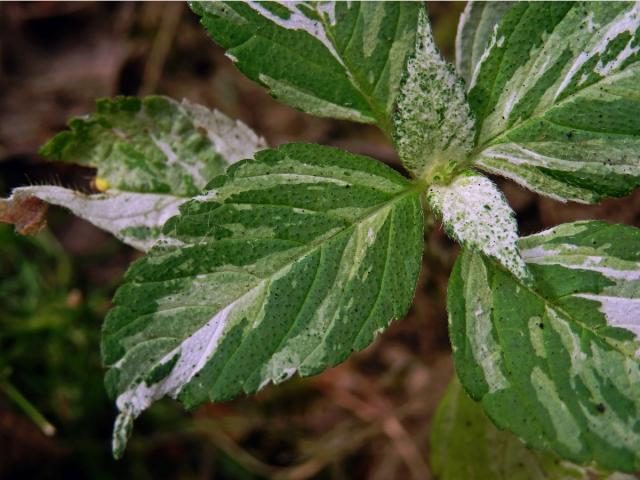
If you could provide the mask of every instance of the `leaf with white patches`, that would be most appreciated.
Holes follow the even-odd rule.
[[[133,419],[157,399],[172,395],[190,408],[207,400],[219,401],[254,392],[270,382],[282,382],[297,372],[302,376],[313,375],[344,360],[352,351],[364,348],[391,320],[402,318],[411,303],[421,263],[423,221],[419,188],[380,162],[319,145],[291,144],[257,153],[254,160],[238,163],[208,185],[213,193],[202,195],[180,207],[181,214],[166,222],[163,234],[181,248],[156,247],[127,271],[125,285],[118,290],[103,330],[102,347],[104,361],[110,368],[105,382],[121,413],[114,429],[114,452],[120,455]]]
[[[394,139],[402,162],[416,177],[437,181],[450,177],[458,163],[463,162],[474,145],[474,120],[465,96],[464,85],[455,72],[454,68],[442,58],[435,45],[426,12],[421,10],[418,21],[415,51],[407,62],[406,71],[394,115]]]
[[[640,469],[640,360],[638,356],[640,325],[640,248],[640,230],[632,227],[589,221],[566,224],[520,240],[519,245],[533,278],[532,285],[526,285],[498,267],[492,260],[465,249],[456,264],[449,283],[448,300],[450,331],[456,369],[463,384],[473,398],[480,401],[488,415],[500,427],[511,431],[534,448],[553,451],[562,457],[581,464],[593,462],[606,469],[632,472]]]
[[[99,228],[112,233],[121,241],[142,251],[148,251],[161,237],[160,233],[163,224],[171,217],[178,213],[178,207],[189,199],[176,196],[160,194],[127,192],[110,190],[104,193],[90,195],[57,186],[30,186],[13,189],[11,197],[0,202],[19,203],[25,199],[34,197],[50,204],[67,208],[76,215],[89,221]]]
[[[609,196],[622,197],[640,184],[640,82],[640,3],[618,2],[533,2],[516,4],[503,17],[472,79],[469,99],[477,121],[476,165],[490,172],[508,177],[531,189],[557,199],[592,203]]]
[[[490,42],[494,29],[505,14],[515,2],[505,1],[469,1],[460,17],[457,30],[455,47],[456,55],[456,67],[459,74],[469,84],[474,72]]]
[[[227,55],[245,75],[268,88],[271,95],[288,105],[314,115],[377,124],[386,132],[390,132],[391,113],[398,91],[406,57],[413,47],[418,11],[424,8],[419,3],[407,2],[205,2],[195,1],[191,6],[213,39],[227,50]]]
[[[613,480],[634,480],[634,476],[622,474],[611,475],[563,461],[551,452],[540,452],[527,448],[522,441],[507,431],[499,430],[484,413],[480,404],[472,400],[464,391],[458,380],[453,378],[435,414],[431,431],[431,463],[434,473],[442,480],[584,480],[608,479]]]
[[[489,179],[473,172],[466,172],[466,174],[458,176],[448,185],[432,185],[427,192],[427,200],[436,215],[442,218],[444,229],[450,236],[463,245],[483,253],[495,259],[504,267],[521,280],[528,281],[529,275],[524,261],[521,257],[517,244],[518,237],[516,220],[513,212],[503,195]]]
[[[180,103],[165,97],[148,97],[143,99],[120,97],[114,99],[102,99],[97,102],[97,111],[89,116],[72,119],[69,123],[70,130],[58,134],[42,148],[41,153],[54,160],[77,163],[97,168],[99,181],[106,191],[99,194],[87,194],[56,186],[32,186],[15,189],[10,198],[2,201],[3,205],[13,210],[25,203],[25,199],[34,197],[49,203],[67,208],[77,215],[110,232],[124,242],[145,252],[158,240],[162,226],[167,219],[177,214],[179,205],[200,192],[210,179],[223,173],[227,166],[241,159],[250,157],[258,150],[266,147],[265,142],[246,126],[220,113],[186,101]]]

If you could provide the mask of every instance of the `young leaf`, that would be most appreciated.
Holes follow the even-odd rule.
[[[242,123],[230,119],[219,112],[185,101],[179,103],[169,98],[156,96],[143,99],[124,97],[98,100],[96,112],[86,117],[72,119],[69,123],[70,129],[55,136],[41,150],[42,154],[54,160],[72,162],[97,167],[99,182],[105,191],[100,194],[89,195],[56,186],[32,186],[15,189],[11,198],[2,201],[4,208],[15,212],[32,197],[64,207],[136,248],[146,251],[157,241],[163,222],[178,213],[178,206],[201,191],[208,181],[223,172],[227,166],[243,158],[251,157],[255,151],[266,146],[264,141]]]
[[[489,179],[472,171],[458,177],[448,185],[433,184],[427,191],[427,199],[430,206],[442,220],[445,231],[458,242],[493,258],[522,281],[528,281],[529,275],[525,263],[521,257],[517,244],[518,237],[516,220],[514,214],[503,195]]]
[[[456,368],[462,383],[473,398],[480,401],[488,414],[499,427],[510,430],[532,447],[552,450],[562,457],[578,463],[595,462],[605,469],[632,472],[640,469],[640,367],[638,355],[640,323],[640,229],[591,221],[566,224],[521,240],[520,247],[535,281],[534,286],[527,286],[497,266],[494,261],[468,250],[463,251],[452,273],[448,294],[450,330]]]
[[[474,137],[474,121],[465,95],[463,83],[457,76],[452,65],[448,64],[440,55],[435,45],[426,12],[422,9],[419,16],[415,51],[408,61],[394,117],[394,138],[400,157],[407,168],[417,177],[437,180],[450,175],[458,162],[464,159],[473,147]]]
[[[471,83],[469,98],[477,120],[478,138],[478,165],[491,172],[508,177],[534,190],[557,199],[594,203],[607,196],[623,196],[640,184],[640,89],[640,4],[625,2],[534,2],[517,4],[505,14]]]
[[[523,442],[508,432],[500,430],[486,417],[480,404],[472,400],[463,390],[458,380],[453,378],[435,414],[431,431],[431,464],[434,472],[440,480],[561,480],[573,479],[578,480],[614,479],[619,480],[634,480],[634,476],[621,474],[611,475],[603,474],[562,460],[550,452],[538,452],[527,448]]]
[[[289,105],[314,115],[377,124],[385,131],[390,132],[390,116],[398,90],[406,56],[413,48],[418,11],[424,8],[415,2],[203,2],[196,1],[190,4],[213,39],[227,50],[227,54],[244,74],[268,88],[271,95]]]
[[[110,367],[105,381],[121,412],[114,428],[114,453],[120,454],[134,418],[155,401],[168,395],[191,407],[208,400],[219,401],[254,392],[270,382],[282,382],[294,374],[313,375],[344,360],[352,351],[364,348],[391,320],[403,317],[411,303],[421,263],[423,220],[418,187],[378,161],[317,145],[290,144],[255,154],[255,160],[238,163],[208,185],[211,191],[182,206],[180,215],[168,221],[163,232],[174,241],[171,247],[157,247],[131,267],[114,299],[115,307],[108,315],[103,332],[102,347],[104,363]]]
[[[456,67],[459,74],[468,84],[471,80],[473,73],[488,45],[494,30],[504,14],[508,11],[515,2],[505,1],[469,1],[460,17],[457,30],[455,47],[456,55]]]

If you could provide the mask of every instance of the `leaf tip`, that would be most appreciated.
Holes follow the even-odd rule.
[[[122,411],[115,420],[112,439],[112,451],[114,459],[118,460],[122,458],[129,438],[133,429],[133,422],[134,418],[129,411]]]

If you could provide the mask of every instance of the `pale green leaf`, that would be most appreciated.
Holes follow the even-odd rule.
[[[456,67],[459,74],[465,81],[469,83],[478,64],[488,46],[494,30],[504,14],[508,11],[515,2],[505,1],[469,1],[460,17],[457,30],[455,47],[456,55]]]
[[[271,95],[289,105],[314,115],[378,124],[383,130],[390,132],[390,117],[398,91],[406,57],[413,47],[418,11],[424,7],[417,2],[212,2],[191,2],[192,9],[198,14],[211,37],[227,51],[227,55],[245,75],[267,87]]]
[[[640,365],[638,356],[640,319],[640,229],[591,221],[568,224],[520,240],[520,248],[534,279],[533,286],[527,286],[497,266],[494,261],[465,249],[454,267],[448,290],[450,331],[456,369],[463,384],[474,399],[481,401],[486,411],[499,427],[510,430],[532,447],[556,452],[561,457],[581,464],[595,462],[605,469],[631,472],[640,470]]]
[[[15,189],[9,199],[2,201],[2,208],[18,212],[29,198],[34,197],[49,203],[67,208],[80,217],[111,233],[124,242],[145,252],[159,239],[162,226],[167,219],[177,214],[179,206],[201,190],[209,180],[222,173],[227,166],[241,159],[251,157],[255,151],[266,147],[265,142],[246,126],[220,113],[186,101],[180,103],[165,97],[149,97],[142,99],[120,97],[98,100],[96,112],[86,117],[72,119],[69,124],[70,130],[58,134],[42,148],[42,153],[52,159],[97,167],[99,182],[106,187],[102,194],[87,194],[56,186],[32,186]]]
[[[474,145],[474,121],[466,99],[464,85],[455,72],[454,67],[445,61],[436,48],[427,16],[425,11],[421,10],[418,22],[415,51],[408,61],[394,117],[394,139],[402,162],[416,177],[437,180],[452,173],[458,163],[464,160]]]
[[[495,259],[505,268],[521,279],[527,281],[529,276],[526,265],[520,255],[517,244],[518,237],[517,224],[514,214],[503,195],[491,180],[474,172],[468,172],[457,177],[448,185],[431,185],[427,192],[427,200],[434,213],[442,219],[444,229],[450,236],[463,245],[483,253]]]
[[[558,199],[593,203],[607,196],[624,196],[640,184],[640,21],[640,4],[625,2],[534,2],[517,4],[504,15],[472,80],[469,99],[477,120],[478,135],[477,164],[490,172],[506,176],[534,190]]]
[[[634,476],[622,474],[605,474],[564,461],[550,452],[539,452],[527,448],[523,442],[509,432],[498,429],[485,415],[480,404],[474,401],[465,393],[458,380],[453,378],[436,412],[431,429],[431,463],[433,471],[440,480],[593,480],[601,479],[616,480],[633,480]]]
[[[391,320],[402,318],[411,303],[421,263],[423,221],[418,187],[378,161],[317,145],[291,144],[257,153],[254,160],[238,163],[211,183],[208,192],[181,207],[181,214],[165,223],[164,234],[172,243],[157,247],[131,267],[114,299],[116,307],[109,313],[103,331],[102,347],[104,363],[110,367],[106,382],[120,412],[114,431],[114,452],[121,454],[132,420],[156,400],[171,395],[190,408],[207,400],[220,401],[256,391],[270,382],[282,382],[296,373],[302,376],[313,375],[344,360],[352,351],[364,348]]]

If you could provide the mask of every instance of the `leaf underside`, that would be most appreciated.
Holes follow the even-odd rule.
[[[610,196],[622,197],[640,184],[640,77],[640,4],[625,2],[523,2],[515,5],[504,15],[471,81],[469,98],[477,123],[477,165],[490,172],[508,177],[538,192],[557,199],[593,203]]]
[[[209,185],[209,192],[182,206],[180,215],[168,221],[163,234],[181,248],[158,247],[132,265],[114,299],[115,307],[108,315],[103,332],[103,360],[110,368],[105,381],[121,412],[114,434],[114,451],[120,454],[133,419],[154,401],[169,394],[191,408],[206,400],[220,401],[257,390],[270,382],[281,382],[298,372],[302,376],[313,375],[344,360],[352,351],[364,348],[393,319],[402,318],[411,303],[421,262],[423,220],[418,189],[401,176],[379,162],[318,145],[291,144],[257,153],[255,160],[239,163]]]
[[[390,117],[398,91],[406,56],[413,47],[418,10],[424,8],[417,2],[191,2],[191,8],[200,16],[203,24],[213,39],[227,50],[227,54],[244,74],[268,88],[271,95],[289,105],[316,116],[336,118],[368,123],[377,123],[385,131],[390,132]]]
[[[553,451],[562,457],[578,463],[595,462],[606,469],[630,472],[640,469],[640,372],[637,335],[640,329],[640,229],[593,221],[568,224],[520,240],[520,248],[534,279],[532,287],[525,286],[486,257],[464,250],[455,266],[449,283],[448,300],[450,331],[456,369],[463,385],[474,399],[481,401],[485,410],[498,426],[512,431],[532,447]]]

